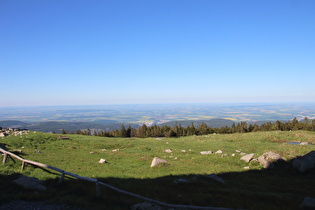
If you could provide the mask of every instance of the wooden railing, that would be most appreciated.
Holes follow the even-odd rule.
[[[8,156],[12,158],[13,157],[21,161],[22,161],[21,170],[22,171],[23,171],[26,165],[26,163],[40,167],[45,168],[47,168],[61,173],[60,180],[59,178],[59,183],[60,183],[64,180],[64,176],[66,175],[90,182],[95,183],[96,195],[96,197],[100,197],[100,185],[104,186],[117,192],[133,197],[137,198],[141,200],[156,204],[165,207],[169,208],[190,209],[198,209],[203,210],[201,209],[212,210],[232,210],[228,208],[213,207],[195,206],[189,205],[185,205],[169,204],[162,202],[149,198],[120,189],[105,183],[101,182],[96,179],[80,176],[76,174],[71,173],[58,168],[41,163],[29,160],[24,159],[15,154],[1,148],[0,149],[0,153],[4,154],[3,155],[3,159],[2,163],[5,164],[8,157]]]

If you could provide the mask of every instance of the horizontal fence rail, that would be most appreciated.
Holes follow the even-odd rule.
[[[8,156],[13,157],[21,161],[22,161],[21,171],[24,170],[25,165],[26,163],[37,166],[43,168],[47,168],[61,173],[60,180],[59,178],[59,182],[60,184],[63,180],[65,175],[66,175],[90,182],[95,183],[96,189],[96,197],[100,197],[100,185],[104,186],[117,192],[145,201],[169,208],[187,209],[214,210],[233,210],[229,208],[214,207],[196,206],[188,205],[184,205],[170,204],[166,203],[143,196],[123,190],[120,189],[108,184],[101,182],[96,179],[85,177],[65,171],[61,169],[41,163],[29,160],[24,159],[15,154],[8,151],[0,147],[0,151],[3,155],[3,159],[2,163],[5,164]]]

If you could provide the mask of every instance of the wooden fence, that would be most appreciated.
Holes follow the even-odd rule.
[[[197,209],[204,210],[202,209],[211,210],[232,210],[228,208],[214,207],[208,207],[200,206],[184,205],[170,204],[162,202],[149,198],[120,189],[105,183],[101,182],[96,179],[80,176],[76,174],[71,173],[58,168],[41,163],[29,160],[24,159],[15,154],[1,148],[0,149],[0,153],[2,153],[3,157],[2,163],[5,164],[8,157],[8,155],[11,159],[13,157],[21,161],[22,161],[21,170],[22,172],[27,164],[29,164],[44,168],[47,168],[61,173],[60,180],[59,178],[59,183],[60,183],[64,180],[64,176],[66,175],[90,182],[95,183],[96,195],[96,197],[100,197],[100,186],[104,186],[117,192],[133,197],[137,198],[141,200],[156,204],[167,208],[184,209]]]

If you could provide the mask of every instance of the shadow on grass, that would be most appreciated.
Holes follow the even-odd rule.
[[[315,197],[315,170],[311,170],[304,174],[299,173],[292,168],[289,162],[277,163],[275,168],[271,169],[255,170],[250,170],[242,172],[233,172],[218,174],[225,182],[224,184],[217,181],[204,175],[190,174],[175,176],[168,176],[151,179],[140,179],[130,178],[124,179],[112,177],[102,178],[101,176],[98,180],[124,190],[167,203],[175,204],[230,208],[239,209],[300,209],[299,206],[305,196]],[[12,181],[18,178],[20,174],[13,174],[11,175],[0,175],[0,182],[1,186],[0,195],[0,199],[1,203],[16,199],[41,201],[58,204],[63,203],[74,207],[86,209],[130,209],[131,206],[142,201],[138,199],[122,194],[101,186],[101,197],[95,198],[95,184],[66,177],[64,181],[58,185],[59,178],[46,180],[47,191],[42,193],[31,190],[27,190],[13,184]]]

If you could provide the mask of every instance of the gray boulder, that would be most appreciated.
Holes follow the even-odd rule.
[[[314,168],[315,168],[315,151],[312,151],[301,157],[296,158],[292,160],[292,166],[300,172],[303,173],[308,170]]]
[[[262,165],[263,165],[264,168],[270,168],[274,167],[274,164],[273,163],[278,161],[283,160],[281,156],[279,154],[269,151],[267,152],[266,152],[258,158],[258,162]]]
[[[250,153],[252,154],[248,154],[241,157],[240,160],[242,160],[248,163],[253,159],[254,155],[254,153]]]
[[[305,197],[303,201],[300,206],[301,208],[314,209],[315,209],[315,198],[309,197]]]
[[[224,184],[225,184],[225,181],[220,177],[215,174],[212,174],[208,175],[205,177],[213,179]]]
[[[46,191],[46,187],[43,185],[42,181],[41,181],[36,178],[24,176],[22,175],[21,177],[13,181],[16,184],[26,189],[30,189],[39,191],[43,192]]]

